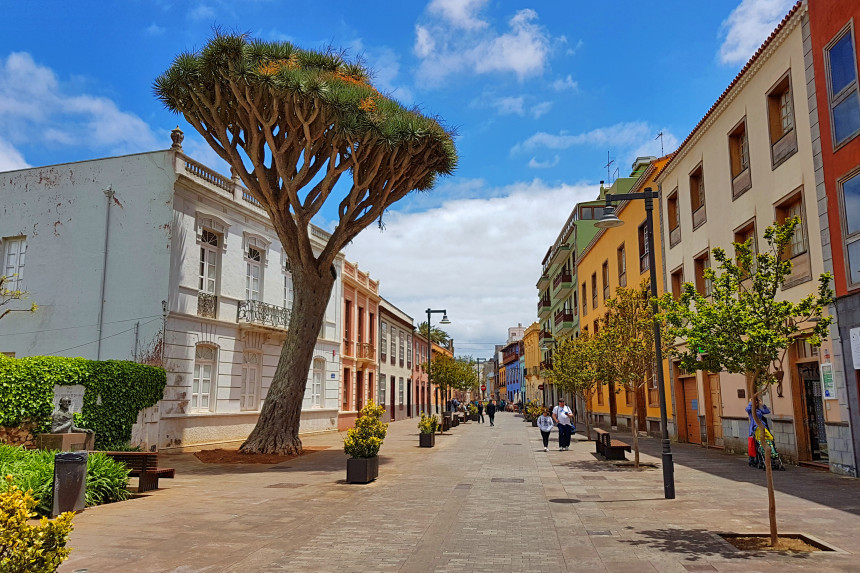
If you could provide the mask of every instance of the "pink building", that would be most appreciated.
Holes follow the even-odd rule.
[[[343,278],[343,327],[341,404],[338,420],[338,430],[344,430],[353,426],[358,412],[371,400],[377,401],[376,386],[378,375],[376,344],[377,335],[376,328],[380,298],[379,293],[379,282],[370,279],[369,273],[360,271],[357,264],[344,261]]]

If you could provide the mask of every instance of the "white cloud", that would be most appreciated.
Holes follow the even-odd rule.
[[[503,97],[496,100],[493,105],[497,110],[499,114],[504,115],[513,114],[520,115],[524,115],[525,111],[524,105],[525,103],[525,98],[521,96],[517,97]]]
[[[567,149],[571,147],[580,145],[599,146],[611,145],[617,147],[630,147],[638,145],[652,137],[656,134],[653,128],[644,122],[621,123],[579,134],[569,134],[562,132],[557,135],[544,132],[538,132],[513,148],[512,153],[541,148],[556,149]]]
[[[373,73],[373,84],[381,91],[406,104],[410,104],[414,101],[414,97],[410,89],[400,84],[398,80],[400,72],[400,56],[392,50],[387,48],[374,49],[363,52],[369,66]]]
[[[554,167],[559,164],[560,160],[559,155],[555,155],[552,160],[540,161],[535,157],[532,157],[528,164],[529,168],[536,168],[541,169],[550,168]]]
[[[414,318],[416,324],[427,319],[422,314],[427,307],[447,309],[452,324],[445,329],[455,340],[456,353],[486,357],[492,354],[492,344],[502,342],[506,337],[507,328],[520,323],[527,325],[536,320],[537,291],[534,286],[541,272],[540,263],[548,247],[553,243],[575,204],[581,201],[594,199],[598,192],[597,185],[549,184],[537,179],[498,189],[477,188],[474,181],[467,182],[472,197],[489,194],[494,197],[449,199],[436,208],[418,212],[395,211],[386,215],[384,233],[373,227],[361,233],[346,250],[347,257],[380,282],[380,294]],[[458,182],[440,185],[441,192]]]
[[[578,91],[578,83],[574,81],[571,75],[569,75],[565,78],[561,78],[557,79],[551,84],[553,89],[558,92],[567,91]]]
[[[145,29],[146,34],[153,36],[159,36],[164,34],[166,30],[165,28],[157,25],[157,24],[153,23]]]
[[[489,23],[477,17],[478,12],[487,4],[487,0],[432,0],[427,8],[428,12],[439,15],[454,26],[461,29],[470,30],[485,28]]]
[[[188,11],[188,17],[193,20],[213,20],[215,17],[215,11],[212,7],[205,4],[200,4]]]
[[[743,0],[721,25],[720,35],[725,34],[725,38],[719,52],[719,60],[725,64],[732,64],[745,63],[768,37],[795,2],[795,0]]]
[[[545,101],[546,102],[541,102],[533,106],[530,111],[530,114],[533,118],[537,119],[549,112],[552,108],[553,102]]]
[[[441,14],[442,18],[432,20],[425,25],[416,25],[414,52],[421,62],[416,76],[424,83],[434,84],[452,74],[467,72],[478,74],[499,73],[513,73],[520,80],[543,72],[551,51],[551,38],[545,29],[537,24],[538,15],[534,10],[524,9],[517,12],[508,22],[509,30],[503,33],[498,32],[488,25],[479,27],[476,22],[487,23],[477,19],[476,15],[485,2],[467,2],[459,16],[445,11],[436,5],[455,5],[454,0],[433,3],[428,8],[428,15]]]
[[[20,169],[31,167],[25,160],[22,154],[12,145],[8,142],[0,138],[0,172],[10,171]]]
[[[161,146],[149,126],[136,115],[120,110],[113,101],[105,97],[69,92],[51,69],[37,64],[29,53],[17,52],[0,61],[0,131],[11,145],[29,144],[33,145],[44,144],[59,146],[73,146],[103,150],[110,153],[127,153],[145,151],[167,146],[167,138]]]

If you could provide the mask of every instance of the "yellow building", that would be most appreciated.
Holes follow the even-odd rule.
[[[524,347],[524,379],[526,396],[528,400],[539,400],[545,404],[548,404],[546,397],[546,383],[541,376],[541,365],[542,355],[540,347],[540,334],[541,328],[539,322],[534,322],[525,330],[523,339]]]
[[[650,271],[647,248],[645,201],[636,200],[616,203],[617,217],[624,222],[623,226],[599,230],[577,258],[577,276],[580,295],[580,332],[594,334],[606,311],[606,301],[613,297],[617,287],[635,287],[648,280]],[[599,386],[590,406],[597,425],[632,428],[633,393],[617,388],[612,380]],[[639,430],[659,436],[659,402],[656,376],[652,375],[645,388],[641,388],[637,403],[639,407]],[[629,193],[638,193],[649,187],[654,191],[658,190],[654,179],[669,160],[669,156],[660,159],[648,158],[637,158],[630,176],[637,178]],[[654,216],[654,243],[657,247],[655,254],[658,277],[662,277],[662,264],[659,216],[655,203]],[[663,368],[667,396],[671,396],[668,361],[664,360]],[[607,189],[601,188],[601,195],[617,193],[614,187]],[[658,278],[658,295],[663,293],[663,282]],[[666,405],[672,426],[672,403]]]

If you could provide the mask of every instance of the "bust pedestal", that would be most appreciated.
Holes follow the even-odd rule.
[[[56,433],[54,434],[39,434],[37,437],[37,445],[38,449],[43,450],[75,451],[85,451],[94,449],[94,445],[95,433]]]

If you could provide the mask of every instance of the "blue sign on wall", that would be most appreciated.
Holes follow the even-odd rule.
[[[692,409],[697,411],[698,409],[698,401],[697,399],[693,399],[692,401],[691,399],[691,407]]]

